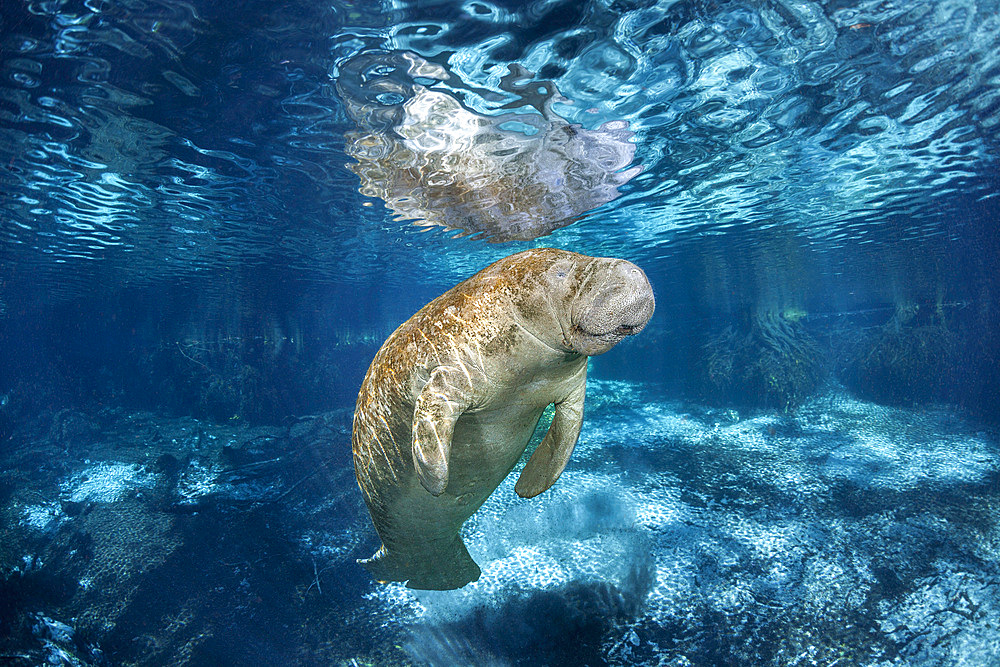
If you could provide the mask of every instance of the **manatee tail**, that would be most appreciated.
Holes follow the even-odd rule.
[[[408,550],[409,551],[389,551],[383,546],[371,558],[358,561],[379,581],[384,583],[391,581],[406,582],[407,588],[425,590],[449,590],[456,589],[478,580],[482,571],[469,554],[460,536],[456,535],[455,540],[445,548]]]

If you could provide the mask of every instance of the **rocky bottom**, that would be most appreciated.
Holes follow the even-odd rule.
[[[305,417],[280,428],[252,428],[104,409],[95,413],[63,411],[16,423],[0,450],[0,659],[14,665],[308,664],[327,665],[985,665],[1000,656],[1000,437],[948,409],[887,409],[832,389],[791,413],[741,413],[664,400],[657,387],[592,380],[583,435],[568,469],[553,488],[531,501],[516,497],[514,472],[465,526],[464,539],[483,571],[481,580],[458,591],[430,592],[373,583],[356,561],[378,547],[349,465],[350,410]]]

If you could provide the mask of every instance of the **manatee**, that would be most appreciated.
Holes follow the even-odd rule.
[[[547,490],[560,476],[577,441],[582,425],[588,357],[606,352],[624,338],[642,330],[654,312],[654,296],[643,270],[622,259],[590,257],[557,249],[533,249],[501,259],[427,304],[389,336],[374,358],[361,387],[354,417],[352,444],[356,477],[382,545],[371,558],[360,561],[378,581],[405,581],[410,588],[444,590],[458,588],[478,579],[481,572],[460,537],[461,526],[483,503],[518,463],[546,406],[556,405],[551,426],[519,476],[514,491],[526,499]]]

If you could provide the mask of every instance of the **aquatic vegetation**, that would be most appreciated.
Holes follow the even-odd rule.
[[[802,324],[802,315],[796,309],[782,313],[766,310],[755,313],[738,326],[730,325],[714,334],[701,348],[696,377],[697,389],[702,399],[714,404],[731,404],[788,409],[800,404],[817,390],[825,372],[822,350]]]
[[[934,664],[934,656],[981,657],[1000,640],[996,619],[1000,513],[996,436],[946,410],[887,407],[829,391],[784,414],[766,413],[747,419],[728,411],[660,400],[622,382],[594,379],[589,389],[606,401],[587,423],[564,481],[531,502],[512,502],[516,474],[510,477],[465,527],[468,547],[485,565],[481,581],[455,592],[424,592],[371,582],[357,563],[377,543],[354,485],[349,459],[350,409],[306,417],[278,429],[122,412],[106,417],[103,438],[82,450],[49,440],[62,432],[44,421],[18,422],[16,438],[39,442],[36,451],[0,450],[0,482],[17,478],[0,496],[0,651],[39,665],[60,650],[86,664],[158,664],[180,654],[205,665],[222,655],[242,663],[268,656],[267,664],[539,664],[729,664],[735,657],[747,664],[890,664],[898,654],[918,664]],[[66,504],[90,468],[98,479],[144,461],[150,487],[126,470],[136,493],[112,493],[84,508]],[[31,505],[49,508],[60,517],[44,534],[18,520]],[[12,477],[19,470],[36,470],[39,450],[63,459],[49,476]],[[73,627],[73,639],[48,645],[65,628],[40,626],[41,615]]]
[[[976,306],[964,326],[955,326],[956,331],[962,343],[955,371],[955,377],[957,400],[965,409],[995,423],[1000,423],[1000,300],[1000,277],[995,272],[982,285],[976,298]]]
[[[993,328],[987,330],[973,340],[966,350],[963,363],[964,368],[969,369],[968,378],[963,378],[966,382],[967,394],[960,399],[963,406],[993,422],[1000,422],[1000,325],[993,325]]]
[[[189,339],[164,344],[154,349],[138,353],[131,361],[138,368],[129,376],[141,385],[134,393],[147,399],[143,407],[167,408],[177,414],[189,414],[219,422],[245,420],[255,424],[276,423],[289,416],[314,411],[328,402],[332,389],[338,385],[339,371],[335,360],[328,355],[310,356],[289,347],[284,348],[272,342],[247,341],[239,337],[208,342]]]
[[[897,305],[891,318],[882,326],[870,331],[847,333],[839,345],[838,362],[838,375],[845,385],[865,398],[891,404],[910,404],[954,398],[955,377],[960,346],[958,336],[946,326],[944,319],[936,309],[921,307],[911,302],[903,302]]]
[[[266,616],[280,638],[266,654],[274,656],[303,641],[287,639],[289,613],[296,617],[294,631],[316,636],[309,615],[321,618],[344,613],[309,586],[320,577],[323,595],[337,595],[347,585],[327,571],[332,563],[348,568],[368,545],[361,545],[362,507],[350,485],[349,448],[330,450],[330,439],[349,436],[350,412],[301,419],[283,429],[163,418],[146,413],[118,413],[117,421],[108,422],[101,443],[62,455],[65,467],[48,477],[35,473],[0,496],[0,655],[24,654],[25,664],[110,664],[100,656],[106,649],[113,664],[165,662],[184,654],[192,663],[213,664],[213,655],[242,655],[260,639],[242,629],[255,625],[247,619]],[[39,451],[64,449],[47,438],[60,432],[48,425],[19,422],[17,436],[37,439],[40,444],[33,455],[0,452],[0,483],[20,468],[37,469]],[[39,506],[59,520],[47,522],[44,534],[16,517],[34,518],[39,509],[23,512],[25,500],[46,498]],[[308,530],[312,536],[341,536],[343,551],[328,550],[314,538],[308,551],[299,536]],[[302,615],[286,606],[295,599]],[[289,656],[285,665],[303,661]]]
[[[532,80],[531,73],[513,64],[499,86],[514,99],[498,106],[500,111],[528,105],[533,112],[485,114],[472,110],[462,102],[460,77],[410,52],[372,51],[357,56],[341,65],[336,89],[359,130],[346,135],[346,152],[357,161],[349,166],[361,179],[361,193],[382,199],[399,219],[408,219],[421,226],[440,226],[466,236],[497,242],[535,239],[578,220],[585,212],[619,197],[619,188],[640,172],[640,166],[628,168],[636,151],[625,121],[609,121],[594,130],[564,121],[552,108],[553,102],[565,102],[552,81]]]

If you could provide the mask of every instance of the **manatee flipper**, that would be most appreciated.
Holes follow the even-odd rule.
[[[357,561],[371,573],[376,580],[383,583],[392,581],[405,582],[408,588],[424,590],[453,590],[478,580],[481,574],[480,568],[471,557],[460,536],[456,535],[454,539],[445,546],[431,549],[421,548],[415,551],[406,553],[390,552],[383,547],[371,558]]]
[[[586,366],[584,366],[578,382],[571,392],[562,400],[555,404],[555,416],[545,436],[523,469],[515,485],[516,494],[524,498],[531,498],[550,488],[562,473],[577,442],[582,427],[586,381]]]
[[[434,370],[416,400],[412,429],[412,451],[415,470],[423,487],[434,496],[440,496],[445,490],[448,480],[448,461],[455,424],[471,403],[472,388],[469,373],[464,370],[448,366],[440,366]]]

